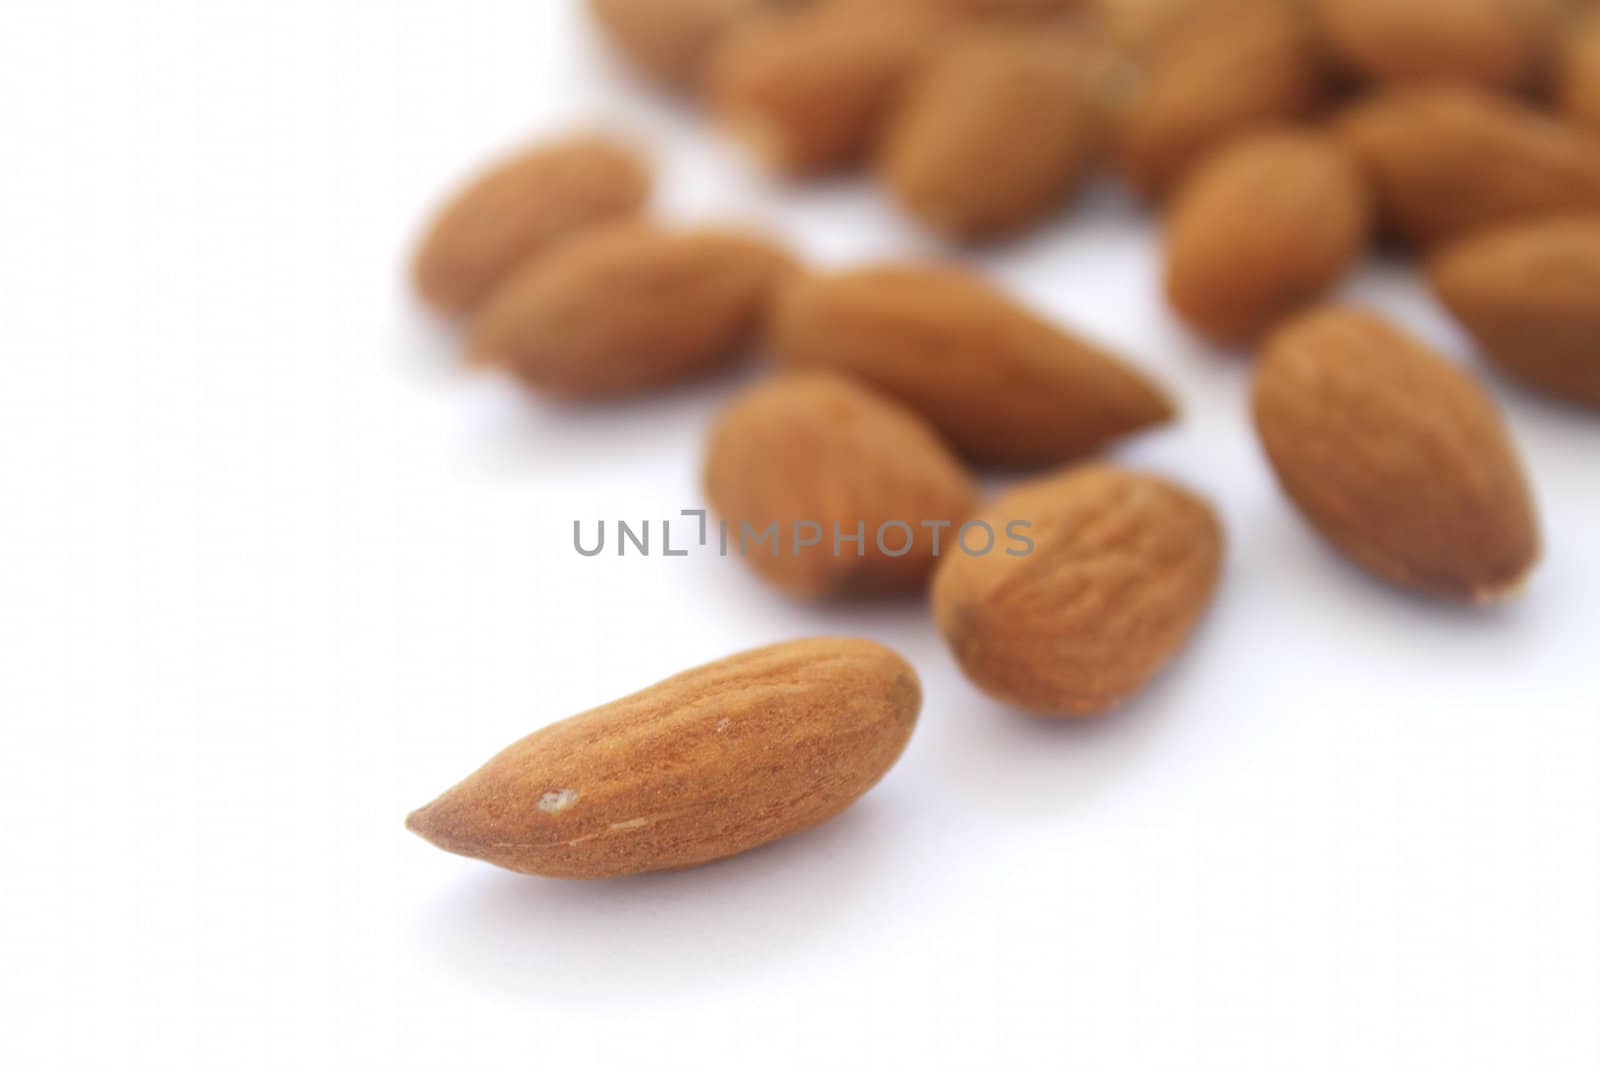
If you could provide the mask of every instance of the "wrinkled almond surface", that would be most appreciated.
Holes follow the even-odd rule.
[[[974,517],[998,529],[1027,521],[1033,551],[1018,556],[1006,551],[973,556],[957,551],[944,556],[932,586],[935,619],[968,679],[996,698],[1037,714],[1080,717],[1101,713],[1138,691],[1181,649],[1211,598],[1223,564],[1223,531],[1211,508],[1200,498],[1158,477],[1104,465],[1086,465],[1023,486],[1005,494]]]
[[[746,525],[758,535],[776,523],[777,537],[771,544],[751,545],[742,553],[750,564],[782,590],[807,598],[842,594],[921,591],[934,564],[933,531],[922,523],[957,526],[975,509],[979,491],[966,470],[920,417],[849,379],[823,371],[799,371],[758,386],[736,399],[712,427],[704,479],[712,507],[730,526],[730,540],[738,538]],[[842,534],[858,541],[836,540]]]
[[[780,359],[791,367],[826,367],[861,379],[926,417],[957,450],[978,461],[1007,465],[1040,465],[1084,455],[1120,437],[1171,419],[1174,410],[1162,391],[1131,366],[1025,310],[970,272],[946,265],[918,264],[873,267],[831,276],[799,277],[786,286],[779,299],[771,340]]]
[[[619,224],[578,237],[509,281],[475,320],[468,341],[472,360],[483,365],[503,368],[534,388],[578,399],[631,393],[704,374],[744,354],[764,319],[772,293],[794,264],[782,250],[760,236],[729,230],[668,230],[645,224]]]
[[[1340,135],[1357,156],[1373,184],[1385,223],[1401,236],[1426,245],[1501,224],[1600,209],[1600,141],[1512,99],[1463,85],[1398,89],[1383,93],[1351,110],[1340,122]]]
[[[1240,344],[1256,337],[1285,314],[1328,289],[1352,267],[1368,245],[1372,222],[1371,199],[1359,168],[1336,140],[1312,131],[1283,130],[1245,136],[1206,161],[1185,182],[1173,204],[1167,227],[1166,290],[1171,303],[1187,321],[1216,341]]]
[[[818,638],[768,646],[679,674],[640,692],[542,729],[505,749],[468,778],[407,819],[408,828],[443,849],[524,873],[564,878],[593,879],[693,866],[734,855],[805,830],[843,811],[881,778],[904,751],[922,702],[919,681],[907,661],[880,645],[862,639]]]
[[[1104,120],[1094,93],[1095,66],[1100,62],[1080,35],[1046,29],[972,35],[940,57],[915,81],[893,123],[878,166],[888,188],[907,212],[942,234],[962,241],[1009,235],[1038,221],[1067,202],[1096,157]],[[1018,115],[1028,115],[1025,131],[1017,126]]]
[[[1554,395],[1600,409],[1600,214],[1520,225],[1487,232],[1450,247],[1432,261],[1429,273],[1436,292],[1472,334],[1484,354],[1507,372]]]
[[[1514,446],[1492,398],[1468,374],[1373,313],[1332,306],[1308,313],[1284,327],[1269,340],[1254,383],[1253,410],[1259,437],[1283,488],[1307,519],[1350,558],[1394,584],[1444,596],[1492,601],[1517,589],[1538,558],[1539,541],[1533,507]]]
[[[412,267],[416,289],[437,310],[454,315],[474,309],[515,272],[585,229],[637,213],[648,195],[651,183],[649,169],[632,149],[601,135],[581,135],[535,146],[497,164],[457,193],[435,217],[420,245]]]

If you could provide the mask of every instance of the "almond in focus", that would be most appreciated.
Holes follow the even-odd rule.
[[[1166,291],[1171,304],[1189,323],[1216,341],[1232,345],[1253,340],[1283,316],[1330,288],[1355,264],[1370,242],[1373,213],[1365,179],[1352,158],[1335,139],[1311,130],[1279,130],[1242,137],[1203,163],[1185,183],[1173,204],[1167,227]]]
[[[722,229],[666,229],[643,223],[623,223],[578,237],[510,280],[476,318],[468,340],[470,356],[477,364],[502,368],[536,389],[571,398],[596,398],[633,393],[706,374],[744,354],[760,330],[774,291],[795,267],[789,256],[772,242],[754,234]]]
[[[957,527],[976,507],[979,492],[971,476],[920,417],[849,379],[823,371],[800,371],[755,387],[733,401],[712,429],[705,468],[706,489],[713,508],[729,525],[731,543],[749,529],[753,538],[773,529],[771,541],[751,544],[740,555],[776,587],[805,599],[843,594],[916,592],[923,589],[935,562],[933,530]]]
[[[601,134],[585,134],[536,145],[495,165],[458,192],[437,214],[420,244],[413,263],[414,286],[426,302],[440,312],[452,315],[472,311],[519,269],[545,255],[567,239],[597,225],[637,214],[650,193],[651,171],[632,148]]]
[[[771,339],[779,359],[789,367],[823,368],[854,376],[922,415],[961,453],[978,462],[1012,466],[1043,465],[1085,455],[1117,439],[1172,419],[1175,410],[1163,391],[1132,366],[1024,309],[971,272],[945,264],[909,264],[872,267],[830,276],[801,276],[786,286],[779,298]]]
[[[1374,313],[1330,306],[1307,313],[1282,328],[1268,342],[1254,383],[1253,410],[1257,432],[1282,488],[1312,525],[1351,559],[1392,584],[1443,597],[1490,601],[1515,593],[1538,560],[1539,540],[1534,509],[1515,448],[1493,400],[1472,377]]]
[[[1222,568],[1224,535],[1215,513],[1201,498],[1161,478],[1107,465],[1086,465],[1022,486],[1004,495],[973,518],[996,529],[1023,532],[1033,547],[974,555],[952,548],[940,563],[931,589],[936,623],[965,674],[978,688],[1013,706],[1041,715],[1073,717],[1101,714],[1138,691],[1180,651],[1212,597]]]
[[[442,849],[527,874],[574,879],[597,879],[695,866],[751,850],[816,825],[847,809],[891,768],[909,741],[921,704],[920,682],[910,664],[888,649],[862,639],[818,638],[768,646],[679,674],[640,692],[544,728],[505,749],[468,778],[407,818],[408,828]]]

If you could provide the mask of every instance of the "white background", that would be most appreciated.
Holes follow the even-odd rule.
[[[639,137],[659,160],[663,214],[767,223],[818,264],[929,250],[864,182],[778,190],[745,165],[689,114],[630,84],[567,2],[7,0],[0,21],[0,782],[4,803],[0,1060],[11,1064],[924,1063],[1596,1065],[1600,1051],[1600,422],[1494,381],[1538,486],[1548,556],[1522,601],[1488,613],[1433,606],[1387,591],[1324,549],[1279,497],[1247,428],[1247,364],[1194,343],[1161,309],[1153,231],[1128,202],[1101,191],[1072,220],[980,262],[1026,301],[1124,349],[1182,396],[1184,421],[1118,453],[1211,494],[1230,526],[1230,567],[1214,611],[1174,669],[1117,714],[1085,725],[1040,724],[992,704],[960,679],[918,604],[818,609],[784,603],[730,559],[579,559],[569,546],[572,519],[657,518],[697,504],[700,436],[735,381],[597,411],[557,409],[459,367],[451,334],[412,306],[402,269],[425,211],[472,166],[529,136],[595,120]],[[901,764],[863,803],[815,833],[699,871],[604,884],[543,883],[446,855],[403,832],[402,816],[531,729],[734,650],[807,633],[873,635],[915,661],[928,694],[920,728]],[[1395,265],[1352,285],[1465,359],[1460,336]]]

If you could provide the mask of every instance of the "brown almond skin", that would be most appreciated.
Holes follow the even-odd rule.
[[[1557,105],[1563,117],[1573,124],[1596,134],[1600,134],[1600,14],[1591,14],[1574,30],[1562,49],[1557,88]]]
[[[1439,85],[1386,91],[1350,111],[1339,123],[1340,136],[1362,164],[1374,188],[1383,220],[1391,231],[1416,244],[1431,245],[1504,224],[1600,210],[1600,142],[1515,100],[1468,86]]]
[[[1346,68],[1378,81],[1457,81],[1500,91],[1528,86],[1548,61],[1556,36],[1561,3],[1546,0],[1313,0],[1312,7],[1325,38]]]
[[[651,185],[650,170],[633,149],[600,134],[584,134],[533,146],[493,166],[454,195],[434,218],[421,242],[413,263],[414,286],[425,301],[441,314],[456,315],[472,311],[519,269],[545,255],[572,236],[597,225],[635,215],[647,200]]]
[[[863,161],[875,146],[904,86],[937,52],[954,23],[938,11],[833,7],[823,4],[774,15],[746,25],[718,49],[707,76],[707,95],[720,122],[766,165],[777,173],[805,177],[837,170]]]
[[[1027,311],[968,271],[936,263],[877,266],[831,276],[800,276],[783,289],[775,314],[771,343],[785,366],[826,368],[856,377],[924,416],[961,454],[982,463],[1034,467],[1085,455],[1118,438],[1171,419],[1175,410],[1162,391],[1131,366]]]
[[[1286,325],[1268,341],[1254,384],[1253,409],[1257,432],[1281,485],[1306,519],[1346,555],[1389,583],[1442,597],[1491,602],[1516,590],[1539,558],[1539,539],[1533,505],[1513,443],[1492,399],[1472,377],[1377,315],[1349,308],[1329,307],[1310,312]]]
[[[718,42],[742,20],[776,5],[773,0],[589,0],[590,11],[615,48],[634,66],[649,77],[671,88],[694,89],[700,80],[707,62]]]
[[[975,556],[955,549],[943,557],[932,584],[935,622],[968,678],[991,696],[1024,710],[1046,716],[1077,717],[1101,714],[1140,690],[1180,650],[1211,599],[1222,568],[1224,535],[1213,510],[1200,498],[1161,478],[1107,465],[1085,465],[1024,485],[1001,497],[974,517],[1001,532],[1019,521],[1032,524],[1018,529],[1034,543],[1031,552],[1011,556],[1009,548]]]
[[[771,296],[795,265],[783,250],[756,234],[714,229],[668,230],[645,224],[619,224],[578,237],[508,282],[475,320],[468,341],[470,359],[482,365],[503,368],[530,386],[556,396],[593,399],[633,393],[704,375],[745,353],[764,320]]]
[[[970,475],[919,416],[847,378],[822,371],[799,371],[754,387],[734,400],[712,428],[705,467],[705,485],[712,507],[729,524],[730,542],[736,546],[745,522],[758,535],[777,522],[780,534],[773,544],[748,546],[745,560],[776,587],[799,598],[816,599],[848,594],[880,594],[921,592],[936,561],[929,522],[957,527],[977,506],[978,489]],[[800,539],[820,538],[820,545],[795,547],[794,523],[811,523]],[[835,552],[834,535],[852,536],[860,529],[865,535],[861,545],[842,541]],[[881,529],[888,523],[901,523],[910,528]]]
[[[1240,344],[1253,340],[1285,315],[1332,287],[1357,261],[1369,244],[1373,218],[1371,198],[1359,167],[1335,139],[1311,130],[1282,130],[1244,136],[1204,162],[1184,184],[1172,206],[1166,233],[1166,290],[1170,303],[1191,325],[1221,344]]]
[[[1041,220],[1067,203],[1097,156],[1105,120],[1096,100],[1090,47],[1077,35],[1060,31],[1032,30],[972,35],[941,56],[915,81],[893,122],[877,168],[887,187],[906,212],[949,239],[972,241],[1010,236]],[[1015,127],[1018,115],[1028,115],[1025,134]]]
[[[1226,0],[1205,16],[1183,20],[1186,32],[1157,35],[1149,45],[1144,75],[1120,119],[1117,154],[1118,170],[1135,190],[1148,198],[1161,200],[1201,158],[1243,132],[1304,117],[1319,107],[1326,94],[1326,73],[1323,56],[1309,24],[1295,5],[1272,0]]]
[[[817,825],[848,808],[889,770],[908,743],[921,706],[920,682],[907,661],[880,645],[861,639],[817,638],[772,645],[687,671],[628,697],[551,725],[508,747],[471,776],[407,819],[406,827],[442,849],[527,874],[570,879],[597,879],[695,866],[745,852]]]
[[[1490,231],[1447,248],[1430,263],[1429,276],[1437,294],[1473,336],[1482,352],[1507,373],[1552,395],[1600,410],[1600,214],[1526,224]]]

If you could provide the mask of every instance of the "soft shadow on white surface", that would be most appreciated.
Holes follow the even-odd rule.
[[[575,1000],[702,998],[708,991],[759,976],[764,980],[813,960],[839,954],[829,947],[847,928],[853,945],[870,939],[874,925],[865,921],[897,861],[893,820],[870,795],[838,817],[814,829],[754,851],[699,868],[594,882],[569,882],[528,877],[463,861],[432,900],[420,909],[413,933],[424,952],[467,984],[521,998]]]

